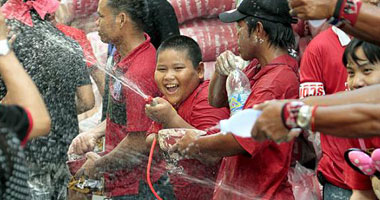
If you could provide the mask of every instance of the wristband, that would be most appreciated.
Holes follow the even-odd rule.
[[[362,3],[360,0],[338,0],[333,14],[333,17],[329,19],[329,23],[331,24],[339,27],[344,22],[346,22],[352,26],[354,26],[357,20]]]
[[[359,0],[344,0],[345,4],[343,4],[340,13],[340,17],[341,15],[342,20],[348,21],[352,26],[354,26],[356,22],[359,15],[359,12],[362,5],[362,2]]]
[[[293,102],[289,102],[287,103],[283,106],[281,115],[284,126],[288,129],[298,128],[297,122],[298,114],[300,109],[304,104],[303,102],[295,101]]]

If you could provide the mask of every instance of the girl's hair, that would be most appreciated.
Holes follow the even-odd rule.
[[[368,60],[371,64],[374,64],[380,61],[380,47],[371,43],[360,40],[355,38],[349,43],[344,52],[343,57],[343,62],[345,66],[349,63],[348,62],[349,56],[356,64],[359,59],[355,53],[358,48],[362,47],[364,53]]]

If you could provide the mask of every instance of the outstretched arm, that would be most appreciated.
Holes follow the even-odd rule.
[[[380,136],[380,104],[352,104],[348,105],[325,107],[320,107],[316,110],[315,117],[315,130],[331,135],[341,137],[352,137],[356,138],[361,137],[365,137]]]
[[[337,105],[349,104],[360,103],[380,103],[380,93],[378,92],[380,89],[380,84],[376,85],[374,85],[347,92],[341,92],[331,95],[321,96],[309,97],[301,100],[306,104],[311,105],[326,105],[324,106]]]
[[[380,28],[378,24],[380,20],[380,7],[375,6],[367,3],[363,3],[361,8],[356,22],[353,27],[346,23],[342,29],[342,30],[358,38],[380,45],[380,39],[378,36],[380,33]],[[328,19],[333,16],[337,0],[317,0],[319,1],[311,0],[289,0],[289,4],[291,9],[292,9],[291,13],[301,19]]]

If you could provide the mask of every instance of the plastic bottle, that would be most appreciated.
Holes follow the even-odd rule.
[[[231,113],[231,115],[233,115],[242,110],[247,99],[251,92],[250,82],[249,81],[247,77],[240,69],[236,68],[232,71],[231,71],[227,79],[226,83],[226,87],[228,96],[228,100]]]
[[[261,114],[261,111],[252,109],[246,109],[239,112],[232,116],[228,119],[219,121],[219,127],[222,133],[227,134],[227,133],[231,133],[240,137],[246,138],[251,137],[251,131],[257,119]]]

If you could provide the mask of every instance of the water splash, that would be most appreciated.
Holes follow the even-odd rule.
[[[192,183],[196,183],[201,185],[205,187],[214,188],[218,188],[216,189],[222,190],[240,197],[240,198],[256,200],[260,200],[260,198],[254,198],[257,197],[249,193],[252,191],[248,192],[248,189],[241,188],[238,190],[219,181],[219,183],[218,183],[215,181],[207,178],[201,179],[195,177],[187,174],[184,172],[183,172],[180,173],[181,177],[182,178]]]
[[[135,83],[130,80],[129,80],[124,76],[121,74],[115,74],[111,71],[106,69],[99,65],[95,65],[96,67],[104,72],[111,77],[118,81],[123,85],[127,87],[131,90],[133,91],[145,99],[149,98],[148,97]]]

